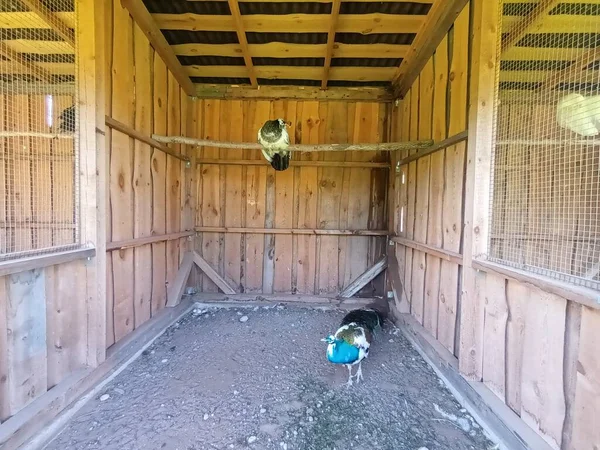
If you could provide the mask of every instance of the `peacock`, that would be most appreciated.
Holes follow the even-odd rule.
[[[286,150],[290,143],[289,135],[286,129],[287,124],[282,118],[274,120],[267,120],[258,132],[258,141],[261,145],[263,155],[275,170],[281,171],[285,170],[289,167],[291,156],[291,152]]]
[[[328,343],[327,350],[327,359],[334,364],[345,364],[349,372],[347,386],[352,386],[352,378],[356,377],[356,383],[363,379],[362,370],[362,360],[368,356],[369,351],[375,331],[382,328],[389,312],[389,306],[385,300],[381,302],[372,303],[365,307],[348,312],[342,320],[340,326],[334,335],[330,335],[320,340]],[[352,376],[352,366],[359,364],[356,374]]]
[[[59,131],[63,133],[74,133],[76,129],[76,115],[75,104],[63,110],[59,117],[62,122],[59,127]]]

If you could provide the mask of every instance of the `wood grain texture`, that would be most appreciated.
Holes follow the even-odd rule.
[[[0,277],[0,424],[11,416],[10,408],[9,393],[10,387],[8,379],[8,307],[7,285],[8,277]]]
[[[506,281],[503,277],[487,274],[485,281],[485,319],[483,355],[483,382],[499,397],[504,400],[506,391],[506,352],[508,308],[507,302]]]

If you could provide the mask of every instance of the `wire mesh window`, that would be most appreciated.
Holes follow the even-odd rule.
[[[490,237],[488,248],[488,259],[498,263],[600,290],[600,4],[561,3],[549,1],[515,3],[500,0],[502,19],[502,39],[499,43],[500,61],[497,88],[497,101],[494,154],[492,161],[492,197]]]
[[[76,14],[73,0],[0,0],[0,260],[29,256],[72,248],[79,244],[78,171],[78,102],[76,86],[77,63],[75,38]]]

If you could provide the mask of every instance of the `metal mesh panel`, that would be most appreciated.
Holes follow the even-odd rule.
[[[78,182],[78,129],[77,91],[74,87],[77,65],[75,38],[76,14],[73,0],[0,0],[0,260],[29,256],[75,247],[79,243]]]
[[[596,5],[569,3],[567,8],[564,4],[549,1],[514,3],[500,1],[504,11],[500,49],[500,65],[497,99],[495,146],[492,165],[492,202],[488,259],[506,265],[600,290],[600,10]]]

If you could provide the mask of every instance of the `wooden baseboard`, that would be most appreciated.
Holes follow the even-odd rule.
[[[482,383],[467,380],[460,375],[458,368],[458,360],[420,325],[411,315],[394,312],[395,322],[405,336],[445,383],[459,402],[478,422],[493,440],[500,443],[500,450],[552,450],[545,440],[528,426],[503,402]]]
[[[336,296],[296,295],[288,294],[237,294],[229,295],[217,293],[200,293],[193,296],[193,300],[197,302],[209,304],[213,303],[224,304],[229,304],[233,306],[245,306],[250,305],[254,306],[264,304],[264,305],[282,303],[280,304],[314,307],[320,307],[324,306],[345,309],[353,309],[363,307],[374,301],[374,298],[360,298],[354,297],[345,299],[341,299]]]
[[[189,311],[194,306],[190,300],[181,302],[177,307],[163,309],[150,320],[108,349],[106,359],[99,367],[81,369],[54,387],[9,419],[0,425],[0,449],[5,450],[39,450],[61,430],[72,416],[123,370],[128,366],[170,326]]]

